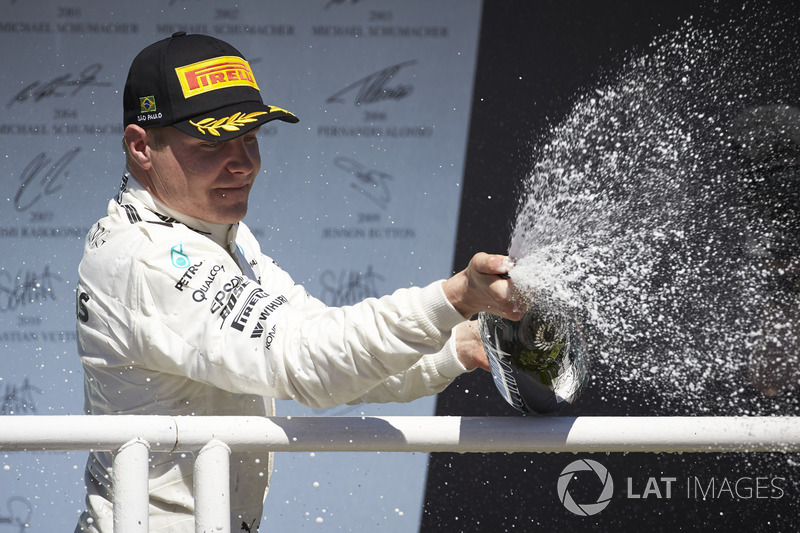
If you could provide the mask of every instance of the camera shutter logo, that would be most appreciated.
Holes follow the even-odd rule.
[[[560,500],[567,510],[577,515],[584,516],[589,516],[597,514],[603,510],[610,502],[613,491],[613,480],[605,467],[599,463],[590,459],[581,459],[573,462],[566,466],[559,476],[557,487],[558,495]],[[597,476],[603,487],[601,492],[596,502],[592,503],[579,503],[575,502],[568,489],[570,483],[576,473],[582,471],[593,471]]]

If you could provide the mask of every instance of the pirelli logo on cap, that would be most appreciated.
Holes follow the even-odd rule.
[[[188,98],[211,91],[234,86],[247,86],[259,90],[248,62],[240,57],[232,56],[222,56],[180,67],[175,69],[183,91],[184,97]]]

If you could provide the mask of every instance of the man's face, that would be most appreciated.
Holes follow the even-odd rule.
[[[260,168],[261,163],[257,137],[257,129],[227,142],[214,142],[195,138],[171,127],[165,127],[164,132],[165,147],[151,151],[152,168],[150,173],[152,192],[163,204],[184,214],[209,222],[221,224],[233,224],[243,219],[247,211],[249,193]]]

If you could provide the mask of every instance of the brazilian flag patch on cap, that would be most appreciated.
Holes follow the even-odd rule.
[[[148,113],[156,111],[156,105],[154,95],[149,95],[151,96],[139,97],[140,105],[140,111],[143,113]]]

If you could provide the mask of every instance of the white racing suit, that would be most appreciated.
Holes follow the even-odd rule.
[[[396,291],[391,295],[335,309],[312,297],[260,250],[259,244],[244,224],[215,225],[167,209],[131,177],[124,181],[119,197],[109,203],[107,216],[94,225],[86,239],[77,292],[77,324],[79,352],[85,374],[85,408],[88,414],[233,415],[274,415],[271,398],[290,399],[317,409],[349,402],[406,401],[438,392],[465,370],[456,357],[450,330],[465,319],[445,298],[440,282]],[[194,532],[193,521],[192,454],[152,453],[150,468],[150,532]],[[243,523],[254,532],[260,521],[271,467],[270,453],[234,453],[231,457],[231,531],[241,531]],[[76,531],[112,532],[110,453],[91,452],[86,469],[87,505]]]

